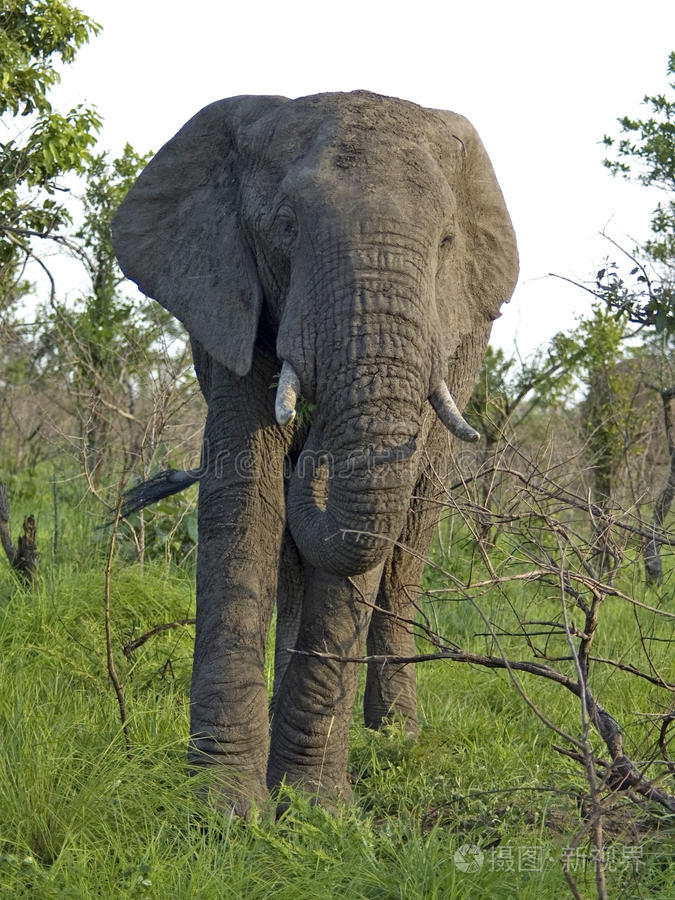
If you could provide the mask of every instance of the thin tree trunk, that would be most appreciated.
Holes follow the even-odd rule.
[[[662,529],[671,507],[675,494],[675,439],[671,406],[671,402],[675,395],[675,386],[660,391],[663,406],[664,422],[670,460],[669,470],[665,486],[657,499],[654,512],[653,523],[655,531],[653,537],[646,542],[643,553],[645,566],[646,580],[648,584],[656,584],[661,582],[663,578],[663,568],[660,554],[661,542],[657,536],[656,531]]]

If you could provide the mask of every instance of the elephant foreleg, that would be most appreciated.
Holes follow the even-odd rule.
[[[416,654],[413,627],[408,623],[415,618],[415,607],[409,598],[419,585],[420,573],[410,571],[403,560],[398,559],[396,554],[388,564],[385,579],[378,594],[376,603],[378,610],[374,611],[367,639],[367,656],[409,658]],[[364,720],[367,727],[377,729],[396,720],[401,719],[406,732],[416,736],[419,730],[418,725],[416,695],[416,683],[414,666],[382,660],[368,663],[364,699]]]
[[[347,780],[347,765],[349,728],[359,673],[359,664],[341,661],[345,657],[359,657],[363,652],[372,603],[382,571],[380,566],[366,574],[349,579],[331,575],[312,569],[306,570],[305,594],[296,650],[291,656],[276,700],[271,733],[271,745],[268,769],[268,787],[275,788],[285,780],[321,797],[349,796],[350,790]]]
[[[267,796],[265,783],[269,726],[264,665],[266,644],[276,591],[278,566],[285,518],[283,479],[284,434],[272,423],[269,389],[273,371],[256,368],[245,378],[236,378],[213,364],[203,458],[206,471],[200,479],[196,638],[191,693],[191,739],[188,756],[191,765],[213,767],[215,777],[210,784],[218,804],[247,817],[252,800],[260,804]]]
[[[384,571],[368,633],[367,652],[369,656],[408,658],[415,656],[416,650],[413,623],[417,613],[416,602],[423,570],[438,518],[438,482],[433,477],[424,475],[418,483],[404,533],[387,562]],[[401,719],[407,733],[417,736],[419,730],[417,712],[415,666],[392,662],[379,661],[368,663],[364,704],[364,720],[367,727],[377,729],[397,719]]]
[[[270,711],[273,715],[282,682],[291,657],[291,651],[295,648],[300,627],[303,599],[303,576],[301,559],[288,530],[284,537],[281,555],[277,594],[277,610],[274,665],[274,685]]]

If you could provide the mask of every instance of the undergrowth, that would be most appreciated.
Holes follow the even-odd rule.
[[[141,566],[120,559],[113,569],[111,605],[115,660],[128,705],[131,753],[127,754],[114,693],[106,674],[103,614],[104,539],[92,540],[92,512],[82,504],[62,514],[56,556],[45,545],[51,506],[46,498],[41,521],[43,552],[39,581],[31,590],[20,586],[5,565],[0,582],[0,897],[351,898],[556,898],[569,893],[559,860],[584,823],[585,778],[579,763],[553,751],[556,738],[513,688],[509,674],[445,660],[418,665],[421,737],[413,743],[396,724],[378,734],[364,729],[357,700],[352,727],[350,765],[355,801],[331,814],[296,795],[289,811],[276,825],[264,808],[250,824],[228,820],[203,804],[185,768],[193,627],[185,625],[158,634],[126,656],[121,648],[157,624],[194,616],[193,570],[157,560]],[[675,894],[672,854],[672,826],[666,815],[617,795],[606,825],[608,888],[612,897],[672,898]],[[439,630],[461,646],[483,651],[489,646],[480,618],[465,602],[434,601]],[[635,719],[650,706],[652,685],[609,671],[601,693],[616,715]],[[529,697],[554,721],[572,728],[580,713],[575,698],[557,686],[530,677],[525,682]],[[581,841],[572,859],[573,874],[585,897],[594,894],[593,858],[587,842]],[[602,638],[607,654],[620,647],[629,659],[624,608],[616,604]],[[454,570],[469,564],[470,542],[458,544]],[[427,570],[425,589],[440,588],[438,570]],[[513,602],[530,603],[523,587],[510,586]],[[648,725],[636,728],[637,742],[649,740]],[[447,563],[437,548],[435,561]],[[658,664],[667,666],[665,648]]]

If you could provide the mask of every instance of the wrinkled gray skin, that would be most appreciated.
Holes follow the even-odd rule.
[[[184,322],[191,336],[197,373],[208,407],[200,488],[196,640],[191,695],[191,764],[217,767],[221,803],[245,815],[284,779],[324,798],[347,795],[348,728],[358,679],[358,665],[286,651],[290,648],[346,656],[415,654],[411,630],[387,612],[409,619],[439,509],[437,473],[448,453],[450,436],[430,406],[429,395],[445,379],[461,410],[477,377],[492,322],[513,290],[517,276],[517,253],[511,224],[487,154],[471,125],[462,116],[360,91],[289,100],[271,96],[242,96],[215,102],[198,113],[150,162],[118,211],[113,228],[115,248],[125,274]],[[412,734],[418,731],[413,667],[368,664],[365,723],[373,728],[400,714]],[[274,384],[283,360],[289,362],[299,377],[302,396],[316,405],[310,426],[276,424]],[[279,609],[271,732],[263,670],[266,642],[275,600]]]

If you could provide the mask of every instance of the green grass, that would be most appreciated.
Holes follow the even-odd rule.
[[[507,674],[441,661],[418,668],[421,738],[413,743],[395,726],[379,734],[364,730],[355,707],[350,765],[355,787],[355,802],[331,814],[297,796],[284,820],[274,825],[263,816],[248,825],[222,818],[201,803],[184,767],[193,630],[187,626],[157,635],[126,660],[120,647],[155,624],[193,615],[194,588],[191,570],[156,562],[141,568],[124,558],[114,566],[111,601],[116,661],[128,704],[132,754],[127,757],[115,696],[106,673],[103,616],[104,542],[91,542],[91,514],[76,505],[62,516],[59,554],[55,561],[44,547],[40,583],[31,591],[18,586],[4,565],[0,593],[0,897],[357,898],[555,898],[568,895],[559,858],[584,822],[577,798],[587,789],[579,765],[551,750],[560,741],[532,713],[511,684]],[[650,817],[618,799],[607,831],[613,869],[607,873],[611,897],[673,898],[672,826],[659,814]],[[619,719],[630,723],[636,754],[654,740],[653,726],[634,714],[656,709],[655,688],[619,673],[602,671],[597,686],[603,701]],[[486,650],[481,618],[465,603],[437,603],[441,629],[463,646]],[[578,734],[578,701],[560,687],[522,676],[528,694],[557,723]],[[633,612],[618,606],[609,610],[603,652],[637,653],[633,637],[625,644]],[[585,897],[595,895],[588,845],[581,843],[575,876]],[[463,846],[477,846],[483,855],[477,871],[466,870],[471,857],[456,855]],[[50,530],[47,501],[38,523],[43,544]],[[642,854],[636,872],[628,857],[635,843]],[[512,602],[531,603],[521,588],[513,589]],[[523,653],[522,642],[512,639],[507,651]],[[490,600],[494,618],[503,612],[497,600]],[[665,644],[658,662],[667,665]]]

